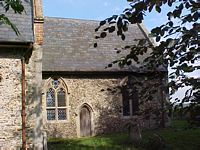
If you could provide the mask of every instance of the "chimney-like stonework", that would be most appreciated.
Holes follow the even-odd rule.
[[[42,45],[43,43],[43,38],[44,34],[43,27],[44,22],[43,11],[42,0],[33,0],[34,18],[34,32],[35,40],[35,44]]]

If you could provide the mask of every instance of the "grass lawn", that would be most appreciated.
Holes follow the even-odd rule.
[[[157,134],[162,136],[163,137],[166,144],[169,148],[167,149],[180,150],[200,150],[200,128],[194,127],[189,126],[186,121],[174,121],[171,126],[171,127],[164,129],[152,130],[144,131],[143,134],[144,140],[147,140],[147,137],[154,135],[152,134]]]
[[[156,134],[162,137],[164,140],[166,144],[166,150],[200,150],[200,128],[192,128],[184,121],[174,121],[170,127],[164,129],[148,130],[144,131],[143,134],[143,139],[142,144],[143,148],[134,148],[133,145],[129,144],[128,135],[126,134],[118,134],[110,135],[98,136],[89,138],[69,139],[60,139],[52,138],[48,140],[48,149],[51,150],[142,150],[146,149],[148,150],[152,148],[153,147],[152,143],[150,139]]]
[[[48,149],[51,150],[124,150],[122,149],[126,150],[128,148],[131,150],[138,150],[131,145],[126,143],[128,138],[127,134],[112,134],[114,135],[109,135],[99,136],[87,138],[66,139],[53,138],[48,140]]]

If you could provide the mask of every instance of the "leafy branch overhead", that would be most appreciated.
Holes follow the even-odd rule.
[[[15,12],[13,13],[22,14],[23,10],[24,12],[24,7],[21,0],[0,0],[0,7],[2,7],[5,12],[2,12],[0,15],[0,22],[1,24],[5,24],[9,26],[13,29],[17,36],[18,35],[20,34],[16,26],[10,21],[9,17],[6,16],[6,12],[11,11],[11,10]]]
[[[129,45],[116,52],[119,53],[123,50],[129,50],[129,54],[122,58],[123,59],[115,60],[107,66],[112,68],[112,64],[117,63],[120,67],[132,65],[132,61],[139,62],[138,56],[146,53],[151,50],[150,56],[149,56],[142,62],[143,66],[141,66],[153,70],[157,70],[158,66],[169,65],[173,70],[169,76],[170,80],[169,87],[172,94],[180,88],[185,86],[189,86],[192,91],[194,95],[200,91],[200,78],[195,78],[188,76],[188,73],[194,72],[196,70],[200,69],[200,66],[198,62],[200,58],[200,25],[199,21],[200,15],[200,0],[127,0],[130,4],[130,8],[125,9],[122,14],[118,15],[114,15],[100,22],[99,26],[95,30],[99,35],[95,39],[105,38],[109,33],[116,32],[117,35],[121,37],[122,40],[125,40],[125,32],[128,32],[128,28],[130,24],[140,24],[144,20],[144,16],[153,11],[160,13],[165,5],[173,11],[169,11],[166,16],[167,20],[163,25],[155,27],[151,31],[148,39],[153,38],[155,39],[156,43],[151,42],[150,40],[140,39],[137,40],[137,44]],[[94,47],[97,47],[97,43],[95,43]],[[191,94],[188,96],[192,96]]]

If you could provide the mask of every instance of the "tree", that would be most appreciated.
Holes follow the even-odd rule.
[[[122,49],[129,49],[130,53],[125,57],[123,59],[115,60],[107,66],[110,67],[116,63],[122,67],[131,65],[132,61],[139,62],[138,56],[146,53],[150,49],[152,50],[151,55],[144,60],[144,67],[156,71],[158,66],[165,64],[170,66],[174,71],[169,75],[170,81],[168,85],[170,89],[170,94],[174,94],[179,88],[186,86],[190,87],[186,92],[184,97],[181,102],[184,102],[189,101],[193,94],[199,91],[200,89],[199,79],[191,77],[187,74],[199,69],[200,69],[200,66],[197,61],[200,59],[200,23],[198,22],[200,17],[200,1],[190,0],[127,0],[130,4],[131,8],[126,8],[121,15],[115,15],[100,22],[99,26],[95,30],[97,33],[99,29],[104,27],[104,25],[109,24],[109,27],[104,28],[104,31],[100,33],[100,36],[96,36],[96,38],[105,38],[108,33],[116,32],[119,37],[120,35],[123,41],[125,38],[124,32],[128,32],[128,27],[129,23],[133,24],[142,23],[146,14],[154,9],[159,13],[161,12],[164,5],[174,8],[173,11],[168,12],[168,21],[164,24],[158,27],[153,28],[150,33],[150,36],[155,38],[157,43],[156,45],[149,41],[145,41],[144,39],[138,39],[138,43],[134,45],[128,45]],[[176,101],[180,102],[177,98]],[[94,44],[97,46],[97,43]]]
[[[13,10],[15,13],[20,14],[24,11],[24,6],[22,4],[21,0],[0,0],[0,8],[1,6],[4,12],[5,10],[5,12],[0,14],[0,21],[1,25],[2,23],[7,25],[11,27],[16,34],[17,35],[19,35],[20,34],[17,28],[10,20],[6,15],[6,12],[10,10]]]
[[[114,32],[124,40],[126,38],[124,33],[128,31],[128,25],[141,23],[144,19],[144,15],[149,15],[146,13],[151,13],[154,9],[159,14],[162,10],[163,6],[167,6],[173,9],[167,13],[168,20],[163,25],[156,27],[152,29],[149,36],[153,37],[157,43],[153,44],[150,40],[138,39],[136,44],[126,46],[117,52],[124,50],[130,50],[130,53],[124,57],[118,60],[114,60],[108,67],[112,67],[112,64],[117,64],[121,67],[127,66],[131,65],[133,61],[139,63],[140,60],[138,58],[139,55],[144,55],[148,50],[152,51],[148,57],[144,60],[142,68],[154,71],[155,75],[159,76],[160,72],[157,68],[163,65],[170,66],[173,70],[169,75],[170,80],[169,81],[168,86],[165,87],[165,91],[166,90],[170,89],[170,94],[172,95],[181,88],[187,86],[188,88],[183,99],[176,98],[174,102],[180,102],[181,104],[192,100],[193,102],[192,96],[197,94],[200,90],[200,78],[190,77],[188,74],[196,70],[200,69],[200,65],[197,63],[200,58],[200,25],[199,21],[200,15],[200,0],[191,0],[127,0],[130,4],[130,8],[125,9],[122,14],[118,15],[114,15],[100,22],[99,26],[94,30],[98,33],[99,29],[103,28],[99,34],[95,39],[106,38],[107,34]],[[199,100],[192,104],[200,104]],[[96,47],[98,43],[94,43],[94,47]],[[146,96],[150,96],[149,94]]]

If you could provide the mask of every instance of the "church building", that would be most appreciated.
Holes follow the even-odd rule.
[[[16,14],[10,9],[6,14],[17,27],[20,33],[18,37],[10,27],[3,24],[0,25],[0,116],[0,148],[9,149],[19,149],[22,144],[22,128],[23,124],[22,119],[24,114],[26,126],[26,141],[27,147],[39,150],[46,149],[46,138],[55,137],[69,138],[80,137],[85,137],[103,134],[115,133],[125,131],[127,123],[134,123],[138,117],[142,118],[142,126],[145,128],[153,128],[158,126],[159,119],[152,119],[156,116],[144,117],[137,112],[145,107],[143,103],[141,107],[142,100],[141,92],[147,87],[151,85],[151,82],[159,82],[161,86],[165,84],[167,73],[166,69],[162,70],[160,78],[154,78],[154,72],[147,71],[140,69],[141,64],[133,63],[130,67],[121,68],[116,65],[106,68],[110,63],[128,54],[126,50],[119,54],[115,51],[133,43],[138,39],[148,39],[148,33],[142,24],[130,25],[124,41],[114,33],[109,33],[105,39],[95,39],[96,34],[95,29],[99,25],[99,21],[63,18],[44,17],[42,10],[42,0],[22,0],[26,11],[22,14]],[[152,107],[158,110],[166,99],[166,93],[158,87],[155,88]],[[23,96],[25,96],[26,104],[25,115],[22,109]],[[139,57],[142,62],[149,54],[147,53]],[[98,42],[98,46],[94,47],[94,42]],[[147,104],[150,108],[150,103]],[[0,11],[2,13],[2,7]]]

